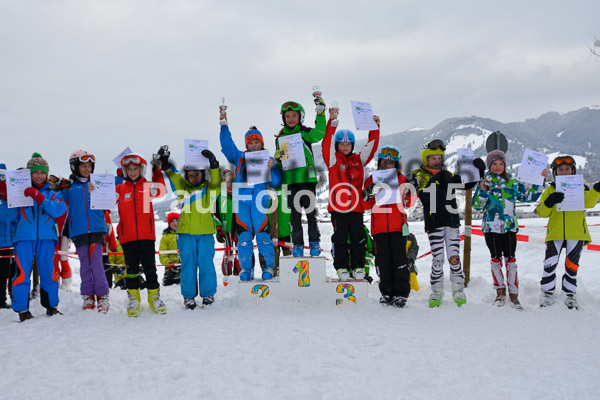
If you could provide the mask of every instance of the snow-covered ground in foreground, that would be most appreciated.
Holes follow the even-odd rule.
[[[333,304],[309,305],[282,303],[237,306],[237,285],[221,286],[220,263],[221,252],[217,252],[219,286],[215,304],[209,309],[184,310],[178,287],[160,288],[169,313],[165,316],[150,314],[143,292],[145,311],[137,320],[126,317],[126,292],[117,289],[111,292],[111,309],[107,315],[82,310],[78,291],[60,293],[62,316],[47,318],[37,299],[30,306],[35,319],[19,324],[15,312],[0,309],[0,397],[4,399],[289,399],[326,399],[357,398],[388,399],[505,399],[556,398],[596,399],[600,390],[600,347],[598,337],[600,329],[600,253],[584,249],[579,272],[579,311],[569,311],[562,303],[562,298],[549,309],[538,308],[544,245],[520,242],[517,249],[521,298],[525,311],[492,307],[494,292],[491,283],[488,252],[482,237],[473,237],[471,282],[466,291],[469,302],[460,309],[451,302],[446,265],[446,300],[439,309],[428,309],[430,256],[418,261],[421,291],[412,293],[406,310],[379,306],[377,285],[370,285],[369,304],[362,307],[337,307]],[[522,234],[543,238],[546,219],[522,219]],[[430,249],[420,221],[409,226],[418,238],[422,254]],[[324,248],[330,246],[331,225],[321,224]],[[78,261],[72,260],[75,282],[78,290]],[[591,227],[592,237],[600,242],[600,227]],[[589,224],[600,223],[600,216],[587,219]],[[559,278],[565,269],[561,264],[558,269]],[[157,223],[159,233],[165,224]],[[330,263],[327,274],[334,274]]]

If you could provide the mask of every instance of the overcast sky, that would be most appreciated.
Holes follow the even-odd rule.
[[[243,135],[250,125],[256,125],[264,134],[268,149],[274,151],[273,136],[281,126],[279,107],[286,100],[300,101],[307,110],[306,125],[313,124],[312,85],[319,85],[328,104],[335,99],[341,104],[340,126],[353,129],[349,100],[370,102],[381,118],[383,135],[418,126],[430,129],[445,118],[476,115],[505,122],[520,121],[550,111],[564,112],[600,103],[600,58],[592,56],[588,48],[600,34],[600,1],[578,1],[374,1],[210,1],[174,0],[34,1],[0,0],[0,129],[2,140],[0,159],[11,169],[24,165],[34,150],[49,160],[52,173],[68,175],[68,154],[82,148],[98,156],[98,172],[113,171],[110,160],[127,146],[149,158],[160,144],[170,144],[175,159],[183,160],[183,139],[207,139],[220,160],[218,106],[223,96],[228,104],[230,127],[239,146],[243,148]]]

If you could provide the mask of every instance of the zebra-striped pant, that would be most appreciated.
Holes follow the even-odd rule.
[[[562,290],[567,293],[575,293],[577,288],[577,273],[579,266],[580,255],[584,245],[584,241],[572,240],[555,240],[546,243],[546,253],[544,263],[544,270],[541,281],[541,287],[543,291],[552,292],[555,290],[556,282],[556,270],[562,249],[566,247],[565,273],[562,278]]]
[[[464,286],[464,275],[460,261],[459,255],[460,251],[460,232],[459,228],[443,227],[436,229],[428,234],[432,255],[432,266],[431,270],[430,281],[432,288],[443,288],[444,284],[444,274],[443,270],[444,262],[444,247],[450,266],[450,280],[454,286],[460,287]]]

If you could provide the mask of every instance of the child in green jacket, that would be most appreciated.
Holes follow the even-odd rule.
[[[178,251],[177,240],[177,229],[180,213],[172,212],[167,215],[167,221],[168,225],[163,232],[160,243],[159,249],[160,253],[159,257],[161,264],[165,266],[165,272],[163,278],[163,286],[168,286],[180,283],[181,261],[180,257],[178,253],[171,253],[163,254],[162,251]]]
[[[592,241],[586,221],[585,211],[557,211],[556,205],[564,201],[564,193],[556,191],[555,183],[551,183],[543,192],[536,210],[538,215],[543,218],[549,218],[546,237],[546,251],[544,263],[544,269],[541,281],[542,295],[540,301],[540,307],[547,307],[555,303],[554,294],[556,283],[556,269],[562,249],[566,247],[565,273],[562,278],[562,291],[566,293],[565,305],[570,309],[578,309],[578,303],[575,297],[577,286],[577,273],[579,266],[579,260],[583,247]],[[572,175],[576,174],[576,162],[572,156],[558,156],[551,164],[553,176]],[[593,185],[592,191],[585,187],[584,197],[585,201],[585,208],[593,208],[600,198],[600,181]]]

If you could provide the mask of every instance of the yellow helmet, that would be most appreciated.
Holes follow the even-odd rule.
[[[429,156],[438,154],[444,157],[446,147],[441,139],[436,139],[423,145],[421,152],[421,160],[423,166],[427,166],[427,159]]]

